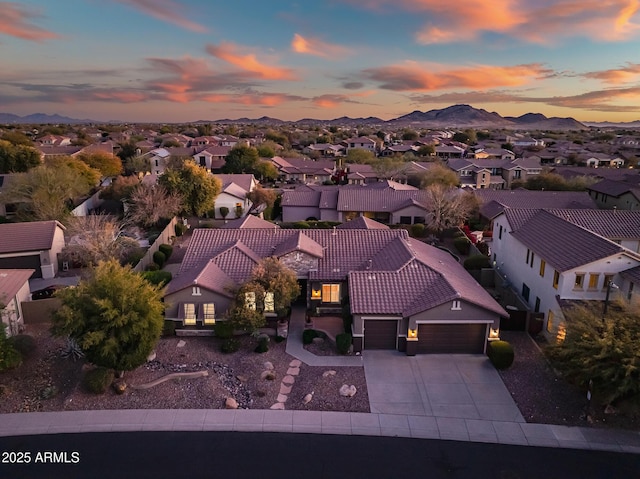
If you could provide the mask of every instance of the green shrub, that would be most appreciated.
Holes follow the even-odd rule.
[[[176,322],[174,321],[169,320],[165,320],[164,323],[163,332],[163,336],[175,336]]]
[[[464,237],[457,237],[459,238],[455,238],[453,242],[454,246],[458,252],[465,255],[469,253],[471,245],[471,243],[468,238]]]
[[[35,339],[32,336],[24,334],[19,334],[8,339],[8,343],[17,351],[18,351],[23,359],[31,358],[37,348],[37,344]]]
[[[166,257],[164,253],[161,251],[157,251],[153,253],[153,259],[154,263],[158,265],[160,269],[161,268],[163,267],[166,261]]]
[[[171,281],[172,277],[171,272],[167,271],[145,271],[140,274],[150,283],[159,286],[163,286],[167,284]],[[157,267],[157,265],[153,264]]]
[[[144,256],[146,254],[145,253],[144,249],[140,248],[136,248],[128,254],[124,261],[125,263],[130,265],[132,266],[136,266]]]
[[[0,371],[17,367],[21,364],[22,360],[20,353],[15,349],[7,338],[4,324],[0,323]]]
[[[457,228],[453,234],[453,238],[466,238],[466,236],[464,232],[458,229]]]
[[[160,266],[158,264],[154,263],[151,263],[145,267],[145,271],[150,272],[155,272],[160,270]]]
[[[463,264],[466,270],[479,270],[485,268],[490,268],[490,261],[489,257],[482,255],[474,255],[466,259]]]
[[[310,227],[309,223],[306,221],[300,221],[293,223],[293,228],[298,229],[309,229]]]
[[[221,352],[228,354],[233,353],[238,351],[240,346],[240,344],[239,339],[231,337],[233,338],[228,338],[223,340],[221,347]]]
[[[348,353],[352,343],[352,335],[349,333],[342,333],[337,335],[336,339],[336,343],[337,349],[340,354],[344,355]]]
[[[165,257],[167,261],[170,257],[173,251],[173,247],[169,244],[163,243],[164,244],[160,244],[158,250],[162,252],[165,256]]]
[[[175,233],[176,237],[180,237],[184,235],[184,234],[187,230],[187,226],[180,222],[179,222],[175,224]]]
[[[303,344],[307,345],[312,343],[314,338],[319,337],[319,332],[313,329],[305,329],[303,332],[302,340],[303,338]]]
[[[87,371],[83,379],[83,384],[87,391],[96,394],[104,394],[114,379],[114,374],[112,370],[105,368],[99,367],[89,371]]]
[[[488,343],[487,354],[496,369],[506,369],[510,367],[514,360],[514,350],[510,343],[503,341],[493,341]]]
[[[489,247],[487,243],[483,241],[479,241],[481,242],[476,243],[476,247],[482,255],[489,256]]]
[[[286,338],[282,336],[278,335],[276,335],[274,340],[276,343],[280,343],[286,340]]]
[[[264,353],[268,351],[269,349],[268,345],[270,340],[270,338],[265,334],[261,334],[258,338],[258,344],[254,351],[257,353]]]
[[[224,339],[228,339],[233,337],[234,328],[231,323],[224,321],[216,322],[214,326],[214,330],[215,336]]]
[[[148,239],[149,244],[151,245],[156,241],[160,234],[161,233],[155,232],[149,234]]]
[[[423,237],[425,234],[425,225],[420,223],[416,223],[411,226],[411,236],[418,238]]]

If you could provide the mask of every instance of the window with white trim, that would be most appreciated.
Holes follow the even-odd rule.
[[[203,321],[204,324],[215,324],[215,307],[214,303],[204,303],[203,305],[202,303]]]
[[[195,304],[191,303],[183,303],[183,319],[184,325],[196,325],[196,311]]]
[[[252,310],[256,310],[256,296],[255,292],[251,291],[252,292],[246,292],[245,295],[245,307],[248,309]]]
[[[340,284],[339,283],[335,284],[322,284],[322,303],[340,303]]]

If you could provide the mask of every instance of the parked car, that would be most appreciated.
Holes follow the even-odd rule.
[[[32,292],[32,300],[37,300],[51,298],[57,290],[67,287],[67,285],[59,285],[55,284],[46,287],[42,289]]]

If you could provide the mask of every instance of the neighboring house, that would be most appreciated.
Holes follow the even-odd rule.
[[[222,190],[215,200],[215,214],[216,218],[221,217],[220,212],[220,207],[224,207],[228,208],[229,212],[225,219],[234,219],[246,216],[252,204],[247,198],[247,194],[255,189],[258,183],[253,174],[220,174],[214,176],[220,180],[222,184]]]
[[[640,210],[640,181],[636,179],[634,182],[619,181],[606,179],[587,187],[589,194],[595,201],[599,207],[610,209]]]
[[[345,167],[344,174],[347,184],[354,185],[363,185],[369,183],[376,182],[381,179],[379,174],[374,169],[372,165],[368,164],[347,164]]]
[[[0,268],[11,269],[33,269],[33,278],[43,278],[47,279],[55,277],[58,271],[58,256],[65,245],[64,232],[66,228],[57,221],[41,221],[18,223],[10,223],[0,224]]]
[[[530,147],[545,147],[545,142],[541,139],[535,139],[530,137],[518,136],[506,136],[506,142],[509,143],[515,147],[525,148]]]
[[[465,153],[465,148],[455,145],[436,145],[435,148],[435,156],[441,159],[458,158],[463,158]]]
[[[322,157],[335,157],[343,155],[345,152],[345,147],[342,145],[335,145],[327,143],[321,143],[319,144],[313,144],[303,149],[303,153],[308,154],[315,152],[319,153]]]
[[[155,148],[142,156],[148,159],[151,172],[151,174],[158,176],[164,173],[171,155],[167,148]]]
[[[31,293],[29,283],[29,279],[35,271],[31,269],[0,269],[0,319],[2,324],[6,325],[6,330],[8,337],[22,332],[24,323],[21,303],[30,300]]]
[[[71,138],[59,135],[52,135],[50,134],[36,139],[36,143],[40,146],[53,146],[62,147],[71,145]]]
[[[609,282],[621,283],[621,273],[640,265],[640,255],[612,241],[545,210],[521,210],[508,208],[493,220],[493,236],[491,244],[492,259],[495,266],[508,283],[517,291],[532,311],[544,313],[544,329],[549,338],[564,337],[564,319],[561,306],[562,300],[604,300]]]
[[[640,266],[623,271],[620,275],[621,279],[621,285],[619,286],[620,292],[628,302],[634,301],[637,305],[640,297]]]
[[[506,149],[500,148],[482,148],[474,151],[473,154],[473,158],[478,159],[488,159],[511,160],[515,160],[515,154],[511,151]]]
[[[587,152],[577,156],[577,162],[591,168],[606,167],[619,168],[623,166],[625,162],[622,158],[615,156],[611,156],[607,154],[603,153],[591,152]]]
[[[232,148],[228,146],[211,145],[205,147],[193,155],[193,158],[196,164],[204,168],[208,171],[213,173],[217,173],[221,172],[222,168],[225,164],[227,156]]]
[[[504,159],[471,159],[451,159],[447,161],[447,166],[456,173],[460,181],[461,187],[469,187],[473,189],[510,189],[514,181],[525,181],[533,176],[539,175],[542,171],[542,167],[536,159],[532,157],[525,159],[513,159],[508,157]]]
[[[253,215],[246,215],[246,216],[232,220],[228,221],[223,225],[219,228],[228,229],[280,229],[280,226],[276,224],[263,219]]]
[[[507,208],[538,209],[597,209],[597,206],[587,192],[553,191],[542,191],[521,189],[511,190],[496,190],[485,189],[474,191],[475,196],[481,201],[480,212],[480,216],[490,221],[503,212]]]
[[[308,309],[333,314],[341,311],[343,302],[348,297],[354,320],[352,329],[355,352],[365,349],[387,349],[404,351],[410,355],[418,353],[485,353],[488,338],[499,338],[499,319],[508,315],[449,253],[411,239],[405,230],[375,229],[335,229],[331,230],[253,229],[195,229],[178,274],[165,289],[166,319],[177,323],[179,329],[205,329],[221,319],[233,300],[230,290],[246,281],[262,258],[275,257],[297,274]]]
[[[277,169],[280,177],[286,181],[314,184],[320,184],[331,180],[331,178],[335,171],[335,160],[313,160],[306,158],[283,158],[276,156],[270,159]]]
[[[288,222],[302,221],[312,218],[319,220],[345,222],[360,216],[364,216],[386,224],[405,224],[426,223],[428,215],[428,192],[411,186],[386,180],[380,182],[361,185],[350,185],[327,187],[307,186],[293,190],[284,190],[281,201],[283,221]]]
[[[371,152],[375,154],[376,152],[376,141],[370,138],[366,137],[360,137],[356,138],[351,138],[343,141],[342,144],[345,145],[347,154],[351,149],[363,149]]]

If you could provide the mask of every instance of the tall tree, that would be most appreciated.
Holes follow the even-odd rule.
[[[164,219],[170,219],[183,210],[182,199],[178,193],[169,193],[166,188],[161,185],[156,185],[138,184],[132,191],[127,201],[128,207],[126,214],[129,221],[144,227],[150,227],[155,225]]]
[[[640,400],[640,355],[637,348],[640,343],[640,306],[637,302],[629,304],[612,304],[604,317],[602,304],[594,301],[576,305],[565,311],[564,340],[560,334],[557,342],[545,349],[554,366],[575,384],[583,387],[591,380],[593,384],[594,399],[604,404],[610,404],[621,399]]]
[[[254,170],[259,161],[258,151],[253,147],[249,147],[245,145],[240,145],[231,149],[225,159],[225,164],[222,169],[222,172],[226,174],[230,174],[253,173]]]
[[[81,280],[77,287],[60,290],[57,294],[63,305],[54,313],[52,328],[54,335],[61,337],[71,337],[77,342],[89,362],[121,373],[132,370],[145,363],[160,337],[164,322],[161,292],[129,267],[124,267],[114,260],[99,263],[87,279]]]
[[[283,264],[276,257],[269,257],[262,260],[253,270],[250,281],[260,285],[265,292],[272,292],[274,295],[274,307],[276,312],[281,313],[288,309],[293,301],[300,295],[300,289],[295,272]]]
[[[254,212],[258,213],[266,208],[271,208],[274,204],[277,197],[277,192],[271,189],[266,189],[258,186],[246,195],[247,199],[253,204],[247,214],[255,213]]]
[[[177,195],[182,198],[183,211],[198,216],[202,216],[208,211],[214,209],[215,199],[222,190],[222,185],[219,179],[211,175],[205,170],[197,165],[191,160],[186,160],[180,170],[169,169],[163,174],[159,176],[158,183],[166,189],[168,193]]]
[[[435,164],[425,172],[420,175],[420,188],[425,189],[432,185],[438,184],[447,187],[452,186],[456,186],[459,184],[459,180],[455,172],[451,170],[447,167],[441,164]]]
[[[376,158],[374,153],[368,150],[361,148],[351,148],[345,157],[345,163],[351,163],[362,164],[373,163]]]
[[[80,153],[77,158],[96,170],[100,171],[103,177],[113,177],[121,174],[123,169],[121,159],[115,155],[99,151],[89,153]]]
[[[74,199],[87,194],[95,184],[96,179],[99,175],[98,171],[93,170],[83,163],[72,159],[68,162],[62,161],[53,165],[45,164],[32,169],[27,173],[20,173],[12,180],[6,192],[1,193],[5,201],[18,204],[17,216],[24,220],[50,220],[54,219],[64,221],[69,215],[71,210],[70,206]],[[73,166],[74,161],[83,165],[77,168]]]
[[[479,204],[477,198],[470,192],[464,192],[457,188],[448,186],[441,184],[433,184],[426,188],[428,198],[427,201],[429,215],[427,219],[427,227],[439,234],[446,229],[462,225],[466,221],[477,211]]]
[[[261,181],[272,181],[278,179],[278,171],[276,167],[272,163],[268,161],[259,161],[256,165],[253,171],[254,175]]]
[[[30,146],[22,144],[14,144],[4,139],[0,141],[0,174],[24,172],[41,164],[40,155],[36,149]]]

